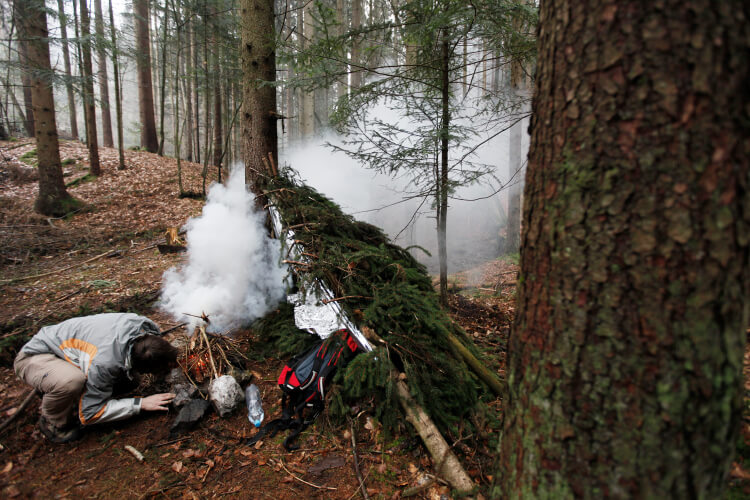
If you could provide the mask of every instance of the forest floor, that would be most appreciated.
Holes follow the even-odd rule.
[[[243,410],[222,419],[212,412],[198,427],[177,439],[170,439],[169,430],[175,412],[142,414],[132,420],[90,427],[80,441],[66,445],[51,444],[37,431],[38,397],[0,436],[0,496],[4,498],[158,498],[325,498],[348,499],[361,496],[353,466],[351,431],[355,435],[359,465],[370,498],[400,498],[403,492],[425,481],[433,472],[433,464],[417,439],[409,435],[387,437],[378,424],[362,414],[350,427],[335,426],[323,415],[302,435],[298,452],[286,453],[278,436],[251,448],[240,444],[240,439],[253,433]],[[43,217],[32,211],[37,189],[33,140],[0,142],[0,423],[13,414],[30,389],[13,375],[12,360],[17,349],[42,326],[76,316],[107,311],[133,311],[150,317],[167,330],[176,322],[155,306],[164,271],[183,262],[184,254],[160,254],[155,245],[164,242],[167,228],[178,228],[202,211],[202,199],[179,197],[176,160],[138,151],[126,151],[126,170],[117,171],[117,150],[101,148],[102,175],[95,179],[87,177],[87,151],[81,143],[62,141],[61,152],[68,191],[86,204],[77,214],[61,219]],[[451,275],[450,314],[466,330],[503,378],[506,340],[513,317],[517,268],[509,259],[491,261],[476,269]],[[497,435],[497,419],[488,419],[485,437],[456,445],[456,450],[482,494],[486,495],[494,472],[493,434]],[[281,396],[275,381],[284,360],[249,357],[248,363],[265,401],[267,421],[278,416]],[[750,494],[750,432],[745,424],[746,447],[731,471],[732,499]],[[183,186],[186,191],[202,192],[201,165],[182,161]],[[449,496],[449,489],[437,482],[414,497],[435,499]],[[250,348],[255,339],[252,330],[235,331],[235,340]],[[144,454],[142,463],[124,449],[128,444]],[[745,353],[746,377],[750,381],[750,353]],[[490,405],[501,411],[499,399]],[[213,168],[208,181],[216,180]]]

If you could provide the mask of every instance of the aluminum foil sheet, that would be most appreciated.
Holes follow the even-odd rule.
[[[294,306],[295,325],[301,329],[317,335],[322,338],[326,338],[332,333],[343,328],[348,329],[365,351],[371,351],[372,347],[362,333],[348,317],[346,313],[337,302],[323,302],[334,298],[333,294],[327,286],[316,279],[305,291],[289,295],[286,301]],[[289,258],[302,262],[308,262],[308,258],[302,254],[302,249],[294,241],[294,232],[290,230],[284,231],[280,214],[274,207],[270,206],[271,217],[275,232],[278,236],[284,235]]]

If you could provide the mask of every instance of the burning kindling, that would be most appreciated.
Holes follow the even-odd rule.
[[[175,406],[182,407],[171,431],[175,434],[187,431],[204,416],[207,406],[201,405],[198,412],[193,401],[208,399],[220,416],[225,416],[231,413],[244,398],[240,384],[248,382],[252,375],[244,369],[247,359],[240,349],[239,343],[229,336],[209,333],[206,328],[210,321],[207,315],[203,314],[199,325],[195,328],[192,335],[181,347],[181,353],[178,359],[179,368],[175,369],[171,377],[172,390],[177,396],[174,402]]]

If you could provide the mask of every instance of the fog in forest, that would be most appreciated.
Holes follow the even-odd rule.
[[[410,252],[434,274],[438,271],[437,229],[433,197],[412,198],[413,185],[407,170],[390,177],[372,170],[339,151],[334,152],[326,143],[341,145],[342,138],[332,132],[322,138],[318,138],[280,152],[280,164],[292,167],[306,183],[336,201],[346,213],[382,228],[396,243],[404,247],[420,246],[432,255],[414,247]],[[457,189],[449,203],[447,227],[448,271],[453,272],[469,269],[501,255],[506,251],[505,240],[510,185],[522,185],[523,175],[513,175],[509,166],[509,130],[502,133],[478,149],[474,161],[494,166],[493,179],[488,175],[481,183]],[[528,147],[527,119],[516,125],[523,127],[522,159]],[[380,119],[395,119],[393,115],[386,116],[379,114]]]

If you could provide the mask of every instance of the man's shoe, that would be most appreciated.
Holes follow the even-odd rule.
[[[39,419],[38,426],[43,435],[50,441],[54,443],[65,443],[74,441],[79,439],[82,437],[83,433],[81,426],[77,424],[73,424],[63,427],[58,427],[51,423],[42,415]]]

